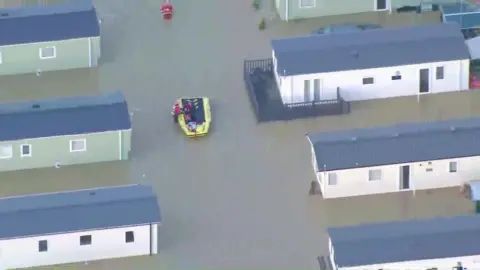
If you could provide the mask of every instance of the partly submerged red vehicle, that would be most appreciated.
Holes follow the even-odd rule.
[[[171,20],[173,16],[174,9],[172,4],[168,0],[164,2],[161,7],[161,10],[164,20]]]
[[[480,61],[478,60],[472,60],[470,64],[470,88],[472,89],[476,89],[480,88]]]
[[[480,78],[475,74],[471,73],[470,76],[470,88],[472,89],[476,89],[480,88]]]

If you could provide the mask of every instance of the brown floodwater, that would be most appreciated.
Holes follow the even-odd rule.
[[[308,197],[310,182],[314,179],[309,148],[304,133],[338,129],[384,125],[400,122],[434,120],[480,114],[480,92],[466,92],[417,98],[403,98],[352,104],[352,115],[258,125],[254,119],[242,80],[243,58],[269,57],[269,40],[274,37],[308,33],[316,27],[346,19],[342,17],[287,23],[269,21],[265,32],[257,31],[257,23],[261,15],[252,11],[250,1],[230,0],[208,0],[200,1],[172,0],[177,10],[172,22],[161,21],[158,0],[95,0],[102,23],[103,46],[102,65],[97,70],[83,74],[84,83],[72,77],[45,74],[40,78],[31,78],[22,84],[12,81],[8,85],[22,85],[10,89],[19,96],[1,93],[5,99],[30,98],[23,93],[30,90],[36,98],[53,91],[49,84],[60,84],[55,93],[81,93],[82,89],[123,90],[133,114],[133,144],[132,159],[128,162],[117,162],[7,173],[0,174],[0,195],[11,195],[134,183],[152,184],[158,195],[163,217],[160,239],[160,255],[94,262],[77,268],[110,270],[195,269],[318,269],[316,256],[325,254],[325,227],[377,221],[461,214],[473,211],[473,204],[459,197],[456,189],[434,190],[429,195],[425,192],[394,194],[324,201],[319,197]],[[174,100],[181,96],[209,96],[213,104],[213,128],[209,136],[196,140],[186,139],[172,123],[169,113]],[[387,25],[408,24],[438,20],[438,14],[409,14],[388,18],[383,15],[355,15],[348,19],[359,21],[378,21]],[[40,83],[47,75],[53,78]],[[88,86],[93,80],[97,88]],[[271,9],[263,12],[270,17]]]

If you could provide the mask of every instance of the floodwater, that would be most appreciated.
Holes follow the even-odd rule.
[[[10,102],[22,100],[45,99],[52,97],[57,97],[77,95],[86,95],[99,93],[98,84],[98,71],[95,67],[91,69],[79,69],[54,72],[43,72],[39,74],[12,75],[8,76],[2,76],[0,82],[0,98],[1,102]]]
[[[123,89],[133,115],[132,159],[128,162],[118,162],[0,174],[0,196],[134,183],[152,184],[158,195],[163,217],[160,239],[160,255],[93,262],[80,268],[106,270],[195,269],[318,269],[316,256],[326,254],[325,227],[375,221],[448,215],[472,212],[473,204],[459,197],[456,189],[435,190],[430,192],[405,193],[324,201],[319,197],[308,196],[310,182],[314,180],[309,147],[305,138],[306,132],[384,125],[400,122],[434,120],[480,114],[480,93],[475,91],[416,98],[404,98],[352,104],[352,115],[257,125],[250,107],[242,79],[243,58],[269,57],[269,41],[272,37],[306,33],[325,24],[326,20],[286,23],[270,21],[265,32],[256,30],[260,15],[254,12],[249,1],[231,0],[173,1],[177,11],[173,21],[165,22],[161,19],[158,0],[97,0],[96,4],[102,21],[103,49],[102,65],[98,70],[98,91]],[[185,138],[173,124],[169,114],[174,100],[181,96],[209,96],[213,103],[213,128],[209,136],[197,140]],[[414,13],[407,24],[420,18]],[[349,19],[370,20],[360,16]],[[77,80],[70,84],[81,86]],[[32,87],[38,87],[39,83],[32,83]]]

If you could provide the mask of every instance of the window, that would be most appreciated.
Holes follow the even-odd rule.
[[[20,148],[21,153],[21,157],[30,157],[32,155],[31,150],[31,145],[29,144],[24,144],[20,146],[21,150]]]
[[[387,0],[375,0],[375,10],[378,11],[387,10]]]
[[[328,176],[328,185],[337,185],[337,174],[335,173],[329,173]]]
[[[395,72],[397,73],[395,75],[391,77],[391,80],[401,80],[402,77],[399,72]]]
[[[436,67],[436,78],[437,80],[441,80],[444,79],[444,67],[442,66],[438,67]]]
[[[382,173],[381,169],[371,169],[373,170],[369,170],[369,181],[377,181],[382,179]]]
[[[76,140],[71,140],[70,143],[70,152],[75,152],[86,151],[86,139],[78,139]]]
[[[457,172],[457,162],[449,162],[449,172],[453,173],[456,172]]]
[[[300,0],[300,7],[303,8],[310,8],[315,7],[315,1],[317,0]]]
[[[39,55],[40,59],[49,59],[56,58],[56,47],[54,46],[50,46],[48,47],[40,48],[39,51]]]
[[[91,235],[82,235],[84,236],[80,236],[80,245],[91,245],[92,241],[92,239]]]
[[[130,243],[134,242],[134,232],[132,231],[129,231],[125,232],[125,241],[126,243]]]
[[[48,244],[47,240],[42,240],[38,241],[38,251],[40,252],[44,252],[48,251]]]
[[[13,154],[12,147],[11,145],[0,145],[0,158],[5,159],[7,158],[11,158]]]
[[[366,77],[368,78],[363,78],[363,83],[364,85],[373,84],[374,82],[374,78],[372,77]]]

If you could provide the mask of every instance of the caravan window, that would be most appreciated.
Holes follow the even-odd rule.
[[[40,48],[39,51],[39,55],[40,59],[49,59],[56,58],[56,47],[54,46],[50,46],[48,47]]]
[[[328,185],[337,185],[337,174],[335,173],[329,173],[328,176]]]

